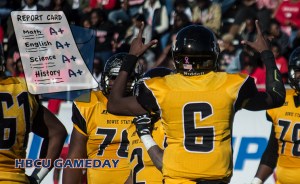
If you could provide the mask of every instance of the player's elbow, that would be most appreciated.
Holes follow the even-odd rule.
[[[280,106],[284,105],[285,101],[285,96],[278,99],[278,107],[282,107]]]
[[[273,102],[273,107],[271,108],[277,108],[282,106],[285,102],[285,96],[286,98],[285,94],[285,90],[284,93],[276,94],[270,94]]]

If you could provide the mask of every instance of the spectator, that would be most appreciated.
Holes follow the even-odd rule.
[[[100,58],[103,63],[103,67],[104,65],[107,60],[112,54],[112,46],[111,42],[113,39],[114,32],[114,28],[113,23],[107,20],[107,19],[106,15],[104,11],[100,9],[94,9],[91,13],[91,28],[95,29],[96,33],[95,53],[95,57]]]
[[[53,0],[39,0],[38,4],[45,8],[49,6],[51,1]]]
[[[129,8],[130,15],[134,15],[138,13],[139,9],[143,6],[144,2],[144,0],[128,0]]]
[[[300,26],[300,1],[298,0],[290,0],[288,1],[282,1],[279,6],[275,14],[275,19],[280,23],[281,27],[281,29],[289,35],[290,39],[290,43],[292,44],[292,42],[295,38],[298,30],[299,30]]]
[[[24,0],[25,4],[26,5],[22,7],[21,10],[26,11],[34,11],[45,10],[43,9],[45,8],[38,4],[38,2],[39,0]]]
[[[137,37],[139,29],[141,26],[143,21],[145,29],[144,27],[143,37],[146,43],[150,41],[151,41],[152,35],[152,27],[149,25],[148,25],[146,20],[143,14],[137,13],[139,14],[134,15],[132,19],[133,25],[128,29],[125,37],[123,41],[123,48],[125,44],[127,49],[129,52],[129,48],[132,41],[135,37]],[[150,50],[148,50],[144,55],[144,56],[149,63],[148,63],[149,65],[153,65],[154,57],[155,57],[154,53]]]
[[[272,19],[270,23],[269,31],[268,31],[270,39],[273,41],[271,42],[276,42],[279,47],[280,45],[281,54],[284,55],[288,51],[289,43],[289,37],[286,33],[281,30],[279,22],[278,22],[274,19]]]
[[[174,8],[171,14],[170,23],[170,25],[173,25],[174,24],[174,20],[176,15],[177,14],[182,12],[185,13],[188,18],[188,19],[191,23],[192,19],[192,12],[190,6],[189,8],[189,4],[187,0],[175,0],[174,3]]]
[[[67,0],[53,0],[49,3],[51,4],[46,8],[46,10],[51,11],[63,11],[69,23],[74,23],[75,20],[73,19],[74,17],[72,10],[72,8],[70,4],[69,4]]]
[[[101,9],[105,11],[106,12],[113,10],[115,7],[116,9],[117,4],[117,0],[89,0],[89,7],[88,11],[90,11],[94,9]]]
[[[124,23],[128,25],[129,25],[131,20],[130,21],[131,17],[130,19],[131,16],[129,12],[129,7],[128,0],[125,0],[121,2],[121,8],[116,10],[111,11],[108,15],[108,20],[109,20],[115,24],[116,25],[120,22]]]
[[[212,2],[209,0],[196,0],[196,4],[194,8],[193,9],[193,22],[199,24],[201,24],[211,29],[217,34],[219,34],[219,32],[221,25],[221,20],[222,14],[220,5],[217,3]]]
[[[170,39],[172,39],[172,37],[176,35],[178,31],[184,27],[185,27],[191,24],[191,22],[188,16],[189,15],[187,15],[183,12],[178,12],[174,17],[174,23],[171,28],[170,31]],[[171,43],[170,41],[169,43]]]
[[[169,27],[169,19],[167,11],[166,6],[162,4],[159,0],[146,0],[144,4],[139,11],[141,13],[145,16],[147,24],[151,26],[152,28],[152,39],[157,39],[159,42],[152,49],[156,56],[161,52],[161,38],[167,31]]]
[[[238,8],[237,8],[238,10],[235,15],[233,24],[231,26],[229,32],[233,35],[235,36],[239,34],[240,28],[242,25],[246,20],[247,19],[256,17],[257,9],[256,4],[256,0],[242,0],[242,1]]]
[[[87,17],[82,18],[81,22],[81,26],[85,28],[91,28],[92,24],[91,26],[91,21],[89,17],[85,16]]]
[[[219,56],[219,69],[222,71],[226,71],[228,65],[237,57],[237,53],[238,53],[236,48],[233,43],[234,39],[233,35],[232,35],[229,33],[222,35],[222,42],[220,45],[222,49],[222,50]]]
[[[132,22],[133,20],[133,24],[131,28],[129,28],[129,34],[131,31],[130,40],[127,42],[130,44],[134,38],[138,35],[139,28],[140,28],[143,21],[145,24],[145,28],[143,34],[143,38],[145,39],[145,43],[149,42],[150,41],[152,37],[151,26],[147,24],[146,20],[143,14],[137,14],[133,17]]]
[[[241,39],[243,40],[247,40],[254,41],[256,37],[255,23],[255,19],[251,17],[250,17],[246,19],[245,23],[245,27],[243,31],[241,33]]]
[[[234,4],[236,1],[237,0],[213,0],[213,2],[218,3],[221,5],[222,13],[222,15],[226,13]]]
[[[269,26],[270,28],[271,19],[273,15],[273,13],[278,6],[279,5],[279,1],[282,1],[280,0],[258,0],[256,1],[257,9],[257,13],[256,13],[258,18],[261,23],[262,29],[263,32],[267,30],[268,30]]]
[[[176,33],[184,26],[176,25],[174,24],[185,24],[185,27],[187,24],[185,23],[190,23],[192,20],[192,12],[187,0],[175,0],[174,5],[174,9],[171,14],[170,23],[170,31],[162,36],[161,40],[161,44],[162,48],[166,48],[169,43],[169,41],[173,34]],[[176,21],[175,23],[175,19],[177,19]],[[182,21],[184,22],[181,22]]]

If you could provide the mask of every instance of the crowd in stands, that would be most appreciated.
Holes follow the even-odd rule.
[[[95,71],[94,75],[98,80],[107,59],[114,54],[118,52],[127,52],[133,39],[137,34],[142,21],[145,23],[144,39],[146,43],[152,39],[158,39],[158,44],[145,54],[141,60],[148,69],[152,67],[159,66],[174,67],[170,50],[172,41],[177,33],[181,28],[191,24],[200,24],[208,27],[216,33],[221,49],[221,53],[219,57],[220,63],[219,70],[231,73],[235,73],[239,72],[246,73],[255,78],[257,85],[263,85],[265,82],[265,69],[258,53],[247,47],[242,46],[241,40],[248,40],[252,41],[256,39],[255,20],[259,19],[264,35],[269,39],[272,50],[276,58],[276,62],[279,69],[283,76],[285,82],[287,82],[287,61],[290,54],[294,48],[300,46],[300,0],[23,0],[0,0],[0,15],[1,19],[0,36],[0,42],[5,45],[6,66],[8,75],[22,75],[21,67],[17,67],[19,57],[15,56],[18,51],[16,39],[10,18],[10,12],[14,10],[58,10],[63,11],[66,16],[69,23],[96,30],[95,61]]]

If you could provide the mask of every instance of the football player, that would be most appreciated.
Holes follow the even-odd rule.
[[[0,183],[40,183],[51,169],[55,159],[59,158],[60,153],[67,135],[66,129],[60,121],[50,111],[40,104],[37,98],[29,93],[24,78],[8,77],[4,75],[5,68],[4,67],[4,59],[3,52],[0,52],[0,79],[0,173]],[[28,140],[29,132],[32,132],[43,138],[44,138],[41,149],[40,158],[51,159],[51,167],[47,168],[36,168],[30,177],[25,176],[25,169],[20,167],[18,168],[15,167],[15,160],[26,159],[26,151]],[[2,45],[0,45],[0,50],[2,50]]]
[[[151,160],[143,143],[141,142],[136,130],[135,124],[131,124],[128,129],[129,151],[129,157],[131,173],[130,177],[131,183],[142,183],[140,182],[155,184],[161,184],[163,179],[162,173],[158,170]],[[153,138],[160,148],[164,150],[165,144],[166,146],[164,131],[162,125],[161,119],[157,120],[157,117],[151,121],[157,121],[151,128],[151,134]],[[150,70],[142,76],[144,77],[138,81],[135,86],[134,94],[138,96],[139,90],[139,84],[142,84],[142,81],[148,78],[161,77],[169,74],[173,71],[164,67],[158,67]]]
[[[253,178],[252,184],[261,184],[272,174],[275,167],[276,167],[276,175],[277,179],[276,184],[298,184],[300,180],[300,146],[299,142],[300,118],[300,70],[300,46],[292,52],[289,59],[288,74],[289,83],[292,89],[287,90],[286,99],[284,105],[278,108],[272,109],[267,111],[267,119],[273,123],[269,140],[268,145],[261,159],[261,161],[254,179]]]
[[[96,167],[87,168],[87,182],[91,184],[94,183],[125,183],[130,174],[130,171],[128,159],[128,134],[126,130],[132,122],[133,116],[117,116],[107,112],[107,96],[109,93],[114,80],[118,75],[125,53],[118,53],[109,58],[103,71],[100,84],[102,90],[92,91],[90,95],[90,102],[73,101],[72,119],[74,126],[71,138],[68,157],[70,159],[79,159],[86,158],[96,160],[100,160],[101,164]],[[82,169],[74,169],[66,168],[63,173],[63,183],[69,183],[73,184],[81,181]],[[131,76],[126,89],[126,95],[132,94],[133,85],[137,79],[136,74]]]
[[[228,74],[224,72],[217,72],[217,60],[219,49],[216,38],[212,31],[203,26],[197,25],[187,26],[178,32],[172,51],[177,70],[176,74],[167,75],[163,77],[158,77],[144,81],[144,90],[136,97],[124,97],[123,93],[127,78],[131,73],[138,58],[143,52],[158,41],[154,40],[144,45],[142,41],[142,34],[143,28],[141,28],[138,36],[131,45],[129,53],[124,59],[120,71],[109,96],[108,111],[115,114],[124,115],[138,115],[149,114],[159,110],[159,114],[163,120],[163,126],[167,139],[167,146],[164,151],[159,148],[147,130],[149,126],[144,121],[136,123],[137,130],[154,164],[163,171],[164,183],[229,183],[232,173],[232,156],[231,137],[233,117],[236,112],[242,108],[254,111],[279,107],[285,102],[285,89],[272,52],[270,51],[256,20],[257,34],[257,39],[253,42],[244,41],[243,43],[257,50],[266,66],[266,92],[258,92],[252,77],[240,74]]]

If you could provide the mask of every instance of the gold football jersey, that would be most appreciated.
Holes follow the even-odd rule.
[[[136,132],[136,128],[134,124],[130,124],[132,125],[128,128],[129,151],[129,156],[128,158],[130,162],[131,173],[132,175],[133,183],[156,184],[161,184],[163,179],[163,175],[162,174],[155,166],[151,160],[144,145],[140,139]],[[165,138],[161,120],[158,120],[154,125],[152,132],[152,136],[153,138],[160,148],[164,149],[165,143]]]
[[[163,174],[166,183],[172,183],[177,180],[183,183],[199,179],[208,180],[221,180],[228,182],[232,174],[232,157],[231,136],[232,120],[234,113],[234,104],[236,101],[241,87],[248,78],[244,75],[211,72],[205,75],[186,77],[180,74],[169,75],[161,78],[156,78],[145,80],[146,87],[152,92],[161,111],[161,116],[163,120],[163,126],[166,134],[168,146],[165,149],[163,157]]]
[[[271,118],[275,128],[275,135],[278,142],[278,156],[279,154],[277,165],[281,168],[300,168],[300,146],[299,142],[300,138],[300,107],[296,107],[294,101],[294,97],[296,94],[294,90],[287,90],[286,96],[286,100],[283,106],[279,107],[280,108],[271,109],[267,111],[269,118]],[[300,181],[300,175],[297,174],[293,177],[298,179],[294,181]],[[281,172],[277,173],[285,175],[285,172]],[[278,178],[283,176],[277,176]]]
[[[9,77],[10,78],[0,80],[0,174],[0,181],[3,182],[14,183],[12,182],[26,183],[30,183],[25,175],[25,170],[20,168],[15,168],[15,159],[26,159],[26,150],[28,141],[28,137],[31,130],[33,120],[35,116],[38,109],[39,105],[34,96],[28,93],[27,88],[25,81],[21,78]]]
[[[72,119],[74,126],[79,132],[88,137],[86,148],[87,150],[87,155],[89,159],[97,159],[101,161],[101,166],[87,169],[87,175],[88,183],[102,183],[104,184],[109,183],[116,184],[125,183],[130,173],[129,163],[127,158],[128,156],[128,141],[126,129],[129,127],[132,121],[133,117],[127,116],[117,116],[107,112],[107,99],[101,91],[91,91],[91,98],[89,103],[81,102],[74,102],[75,106],[73,109],[73,115]]]

